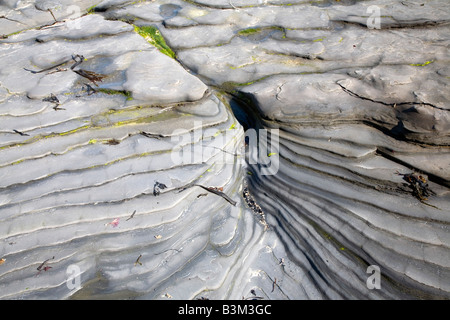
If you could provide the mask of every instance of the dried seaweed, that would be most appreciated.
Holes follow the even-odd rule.
[[[37,272],[36,276],[40,274],[41,271],[47,271],[53,267],[49,266],[48,265],[48,261],[52,260],[56,257],[52,256],[54,257],[47,259],[43,262],[37,267],[38,273]]]
[[[168,187],[164,184],[160,183],[156,181],[154,185],[153,193],[155,197],[156,196],[159,195],[161,190],[164,189],[165,189]]]
[[[404,181],[408,182],[408,186],[412,191],[412,195],[417,198],[421,202],[430,206],[437,208],[437,207],[431,205],[425,202],[430,196],[435,195],[435,192],[430,189],[425,176],[416,173],[412,173],[402,174],[397,171],[396,174],[402,176]]]
[[[47,102],[49,102],[59,104],[60,102],[58,98],[57,98],[52,92],[50,96],[43,99],[42,100],[42,101]]]
[[[260,223],[264,226],[264,230],[270,229],[269,228],[269,226],[265,218],[265,214],[262,209],[256,202],[253,197],[250,193],[248,188],[246,184],[245,184],[242,195],[245,201],[248,206],[253,212],[255,215],[259,216]]]
[[[60,103],[59,99],[58,99],[52,92],[50,96],[43,99],[42,100],[42,101],[54,103],[56,105],[52,108],[56,111],[59,110],[65,110],[65,108],[61,108],[59,107]]]
[[[83,77],[87,78],[97,86],[98,86],[97,82],[102,82],[102,79],[106,76],[104,75],[98,74],[94,72],[81,69],[77,70],[72,70],[76,73]]]
[[[82,69],[75,70],[75,68],[79,66],[83,61],[84,59],[84,55],[80,55],[76,54],[78,55],[72,56],[72,60],[76,62],[71,66],[71,70],[81,76],[86,78],[92,82],[98,87],[97,82],[102,82],[102,79],[106,76],[104,75],[95,73],[95,72],[90,71]]]
[[[46,264],[49,262],[47,261],[54,259],[54,255],[52,258],[47,259],[43,262],[37,267],[37,270],[40,271],[44,269]]]

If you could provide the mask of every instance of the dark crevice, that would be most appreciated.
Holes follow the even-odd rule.
[[[236,118],[244,128],[246,130],[251,128],[256,130],[264,128],[263,122],[264,120],[272,122],[274,121],[271,119],[266,119],[261,116],[255,103],[252,99],[252,95],[242,92],[236,91],[230,94],[230,105]],[[416,141],[406,138],[404,132],[396,133],[392,128],[388,128],[385,124],[378,123],[374,120],[361,119],[357,121],[337,121],[333,122],[334,125],[338,124],[359,123],[363,124],[380,131],[384,134],[396,140],[410,143],[414,143],[419,146],[428,147],[445,147],[447,146],[433,145],[426,144],[420,141]],[[375,153],[387,159],[395,162],[415,172],[419,172],[427,175],[429,180],[430,181],[445,187],[450,187],[450,181],[426,170],[421,169],[397,158],[394,151],[378,145]],[[395,105],[380,101],[379,103],[389,106]],[[372,102],[379,102],[374,100],[362,97]]]
[[[12,22],[18,23],[23,25],[27,25],[26,24],[18,20],[12,19],[7,17],[3,15],[4,16],[0,16],[0,19],[4,19]]]
[[[311,269],[307,274],[316,287],[324,297],[330,296],[324,290],[324,284],[342,295],[360,296],[365,294],[346,282],[345,276],[331,274],[332,270],[325,262],[324,258],[312,246],[309,239],[296,229],[280,211],[272,204],[267,203],[261,196],[262,190],[265,196],[274,202],[289,208],[289,214],[303,220],[323,237],[325,233],[332,233],[336,235],[333,240],[335,245],[342,244],[348,248],[343,254],[363,267],[377,262],[364,249],[343,236],[339,230],[334,230],[320,217],[310,216],[308,210],[298,204],[303,201],[308,202],[307,196],[314,197],[330,206],[322,210],[332,215],[333,206],[338,206],[332,201],[321,197],[306,189],[312,186],[305,183],[304,192],[297,203],[290,200],[291,193],[283,194],[282,188],[277,189],[274,185],[283,183],[283,178],[273,182],[269,177],[260,177],[258,165],[248,165],[254,174],[248,175],[246,179],[253,190],[256,199],[261,201],[266,212],[277,222],[278,226],[274,229],[278,239],[287,237],[305,257]],[[234,116],[246,131],[250,129],[260,130],[265,128],[264,122],[268,121],[278,125],[277,120],[262,116],[252,95],[238,90],[239,85],[217,87],[227,98]],[[405,275],[392,271],[386,270],[383,276],[389,284],[386,292],[379,292],[383,297],[394,292],[402,297],[407,293],[415,297],[428,296],[426,285],[417,284],[414,280],[407,280]],[[388,128],[388,124],[369,119],[356,119],[353,123],[361,123],[378,130],[399,141],[414,142],[409,136],[401,121],[393,128]],[[391,150],[381,147],[377,147],[376,154],[415,171],[423,172],[428,175],[429,180],[443,186],[450,187],[450,182],[430,172],[421,171],[402,160],[397,159]],[[429,103],[421,102],[407,102],[391,103],[375,100],[358,94],[337,83],[349,96],[394,108],[403,105],[424,105],[441,110],[449,111]],[[383,25],[383,29],[396,28],[420,28],[439,25],[447,25],[448,22],[426,21],[422,24],[411,25],[404,23],[388,25]],[[366,187],[365,184],[315,169],[299,166],[299,169],[314,170],[323,175],[327,175],[334,180],[341,180],[360,187]],[[283,243],[286,251],[290,258],[301,268],[305,268],[305,261],[301,261],[293,254],[294,248],[290,248]],[[223,8],[211,5],[203,5],[191,0],[183,0],[192,5],[214,9],[224,9],[239,10],[230,1],[230,7]],[[113,91],[105,89],[96,89],[106,94],[122,94],[127,96],[131,93],[125,91]],[[232,204],[236,204],[224,194],[201,185],[196,185],[223,197]],[[95,79],[96,75],[71,69],[89,80],[100,81]],[[111,7],[93,7],[90,12],[101,13],[106,13]],[[178,6],[162,8],[169,19]],[[355,22],[339,21],[333,21],[337,24],[351,24],[366,28],[365,24]],[[43,72],[72,61],[69,59],[55,66],[39,71],[26,70],[33,73]],[[305,59],[314,59],[323,60],[320,56],[298,55],[291,55]],[[357,0],[341,0],[340,5],[353,5]],[[67,170],[58,173],[85,171],[86,168]],[[334,5],[334,1],[329,0],[320,2],[321,5]],[[189,72],[193,73],[179,60],[175,56],[175,60]],[[18,183],[7,188],[18,188],[27,185]],[[51,175],[31,181],[34,182],[52,178]],[[139,134],[155,138],[151,133],[141,132]],[[415,285],[420,289],[425,286],[424,292],[414,289]],[[147,196],[143,193],[135,196],[135,198]],[[341,197],[345,200],[353,201],[350,197]],[[132,25],[134,20],[124,21]],[[202,79],[202,75],[194,74],[198,78]],[[70,192],[73,190],[64,190],[60,193]],[[318,161],[319,165],[328,165]],[[204,98],[211,93],[207,91]],[[343,121],[340,123],[350,123],[350,121]],[[311,234],[312,230],[304,229]],[[364,205],[371,204],[361,201]],[[107,18],[115,21],[119,19]],[[425,145],[418,141],[418,145]],[[349,228],[356,228],[350,224]],[[83,205],[74,205],[81,208]],[[352,232],[359,233],[356,229]],[[404,286],[399,281],[405,282]],[[214,82],[210,80],[205,83]],[[395,291],[400,290],[400,294]]]
[[[331,273],[324,259],[315,251],[304,237],[291,225],[287,219],[273,203],[291,207],[291,214],[297,214],[316,230],[320,234],[327,233],[337,240],[336,245],[342,244],[345,249],[342,253],[359,265],[364,269],[373,264],[384,266],[381,274],[384,291],[382,295],[388,297],[392,295],[409,299],[445,299],[446,295],[443,291],[426,285],[422,285],[407,276],[392,269],[387,265],[376,260],[365,249],[339,233],[339,230],[333,230],[326,222],[307,213],[306,209],[302,210],[299,204],[291,205],[290,192],[286,198],[276,185],[278,179],[259,175],[259,165],[248,165],[250,174],[245,177],[250,190],[266,215],[272,219],[268,221],[270,229],[274,231],[279,239],[288,236],[293,243],[298,243],[297,250],[301,250],[312,269],[308,277],[314,282],[323,281],[334,290],[340,293],[345,292],[346,296],[366,297],[363,292],[359,292],[353,287]],[[233,89],[227,88],[227,93],[233,113],[245,130],[252,129],[256,130],[266,128],[267,122],[274,123],[274,127],[278,127],[278,121],[262,117],[256,102],[251,94],[239,91],[236,87]],[[428,180],[445,187],[450,187],[449,181],[430,172],[424,171],[396,158],[393,151],[382,147],[377,147],[375,154],[386,158],[415,172],[423,173],[428,176]],[[352,122],[364,124],[376,129],[397,140],[413,143],[404,137],[402,133],[397,133],[390,128],[387,123],[379,123],[375,120],[362,119]],[[340,85],[345,92],[360,99],[382,104],[389,107],[394,107],[395,103],[389,103],[360,96]],[[304,262],[298,260],[295,256],[292,249],[285,245],[285,249],[290,259],[299,266],[303,266]],[[414,102],[401,102],[396,105],[427,105],[431,107],[436,107],[430,104]],[[322,197],[319,201],[329,202],[330,210],[335,210],[331,201]],[[308,194],[307,189],[303,189],[304,197],[315,197],[318,195]],[[263,199],[262,190],[265,190],[264,194],[271,199],[270,204]],[[317,282],[316,286],[325,297],[328,296]],[[383,189],[383,180],[378,180],[378,185]],[[335,281],[340,281],[340,288],[336,288]],[[362,202],[363,205],[374,205],[369,203]],[[407,191],[403,189],[402,194],[406,195]],[[347,183],[354,183],[348,179]],[[383,209],[376,206],[376,210]],[[417,144],[425,146],[422,142]],[[347,201],[352,201],[350,196]],[[339,178],[333,175],[333,179]],[[394,189],[396,193],[401,192]]]
[[[288,208],[290,213],[295,220],[299,219],[304,221],[316,231],[322,238],[324,242],[329,242],[343,255],[352,260],[364,270],[370,265],[380,264],[369,255],[359,246],[339,233],[339,231],[333,230],[327,223],[312,215],[303,207],[298,203],[294,204],[280,192],[278,192],[279,188],[275,187],[272,182],[259,176],[252,180],[251,184],[257,198],[263,206],[267,208],[271,218],[275,220],[277,227],[273,229],[280,240],[284,237],[289,237],[290,241],[296,244],[298,250],[302,252],[317,276],[310,275],[312,281],[316,283],[316,288],[321,289],[315,278],[318,276],[329,286],[334,290],[339,293],[345,292],[346,296],[350,295],[354,297],[362,298],[366,298],[363,292],[358,292],[356,288],[348,284],[338,275],[332,272],[327,264],[329,262],[322,256],[320,256],[307,240],[286,218],[279,210],[262,199],[257,191],[261,189],[270,190],[269,195],[265,195],[275,202],[281,202]],[[384,280],[389,279],[390,286],[383,285],[384,289],[383,293],[393,293],[397,296],[407,297],[411,298],[417,295],[410,295],[406,294],[406,286],[399,290],[399,276],[391,273],[384,269],[382,275]],[[285,249],[288,254],[289,258],[299,266],[304,266],[304,262],[298,260],[289,246],[285,245]],[[321,199],[329,204],[329,211],[336,210],[336,208],[333,209],[334,204],[326,199]],[[305,193],[303,197],[307,198],[313,195]],[[302,231],[310,233],[310,231],[306,228]],[[327,294],[321,290],[322,294],[327,297]],[[305,198],[304,201],[309,202]]]
[[[406,21],[398,21],[386,23],[383,19],[381,22],[380,29],[374,29],[374,32],[379,31],[395,29],[419,29],[432,28],[450,25],[450,21],[446,20],[438,21],[434,21],[426,20],[422,22],[418,23],[417,21],[412,22]],[[336,27],[340,27],[342,28],[347,25],[349,26],[358,27],[362,29],[367,29],[367,23],[354,21],[340,20],[330,20],[330,23],[333,23]]]
[[[425,102],[406,102],[388,103],[383,101],[375,100],[365,97],[353,92],[337,82],[336,84],[338,84],[343,90],[343,91],[347,93],[353,97],[356,97],[363,100],[370,101],[376,103],[382,104],[388,106],[394,107],[404,105],[424,105],[432,107],[440,110],[447,111],[449,110],[442,108],[441,108],[429,103]]]
[[[283,184],[284,179],[268,179],[265,177],[255,175],[250,184],[255,194],[255,196],[266,209],[268,213],[277,223],[277,227],[270,226],[278,235],[279,240],[283,238],[281,234],[289,237],[293,243],[299,243],[298,248],[306,257],[313,268],[317,271],[319,276],[323,277],[322,273],[327,273],[328,267],[324,262],[322,257],[315,253],[314,249],[310,251],[304,249],[311,247],[305,239],[298,231],[280,212],[280,210],[269,204],[261,198],[259,190],[266,190],[265,196],[270,198],[275,203],[280,202],[291,209],[289,211],[292,216],[304,220],[307,224],[311,226],[323,237],[324,241],[329,241],[339,250],[350,259],[354,261],[364,269],[373,264],[382,266],[382,274],[384,290],[399,296],[406,298],[421,299],[426,298],[439,299],[443,299],[446,295],[443,291],[424,285],[417,286],[417,282],[402,274],[394,270],[390,270],[388,266],[383,267],[384,263],[378,262],[363,248],[362,244],[355,243],[354,239],[347,239],[339,230],[335,230],[330,226],[321,217],[316,217],[301,205],[300,202],[309,202],[308,198],[314,198],[314,194],[309,193],[306,189],[302,191],[302,195],[296,204],[292,204],[292,200],[284,195],[279,184]],[[352,212],[341,207],[337,207],[333,202],[325,198],[319,200],[327,204],[323,210],[333,217],[336,210],[343,210],[352,216]],[[342,284],[342,288],[347,288],[347,293],[352,292],[358,295],[362,295],[354,292],[354,288]],[[290,253],[289,258],[298,261]],[[345,224],[345,218],[343,217],[340,223]],[[291,252],[290,248],[286,248],[287,253]],[[358,233],[358,229],[354,229],[354,232]],[[330,274],[329,277],[337,277]],[[300,261],[298,265],[303,265]],[[348,227],[353,228],[350,224]],[[365,222],[370,226],[369,222]]]

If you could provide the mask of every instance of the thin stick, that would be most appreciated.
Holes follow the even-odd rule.
[[[203,186],[198,184],[193,184],[196,186],[198,186],[210,192],[220,196],[224,198],[227,201],[234,206],[236,206],[237,202],[231,199],[229,196],[222,192],[213,188]]]
[[[143,264],[139,261],[142,256],[142,255],[141,253],[135,262],[134,264],[136,267],[137,264],[141,265]]]
[[[18,134],[22,136],[30,136],[27,134],[22,132],[15,129],[13,131]]]
[[[133,218],[136,212],[136,210],[134,210],[134,211],[129,218],[128,218],[124,221],[127,221]]]
[[[55,22],[59,22],[58,21],[55,17],[52,11],[50,10],[52,9],[48,9],[48,10],[51,14],[53,18],[55,21]]]

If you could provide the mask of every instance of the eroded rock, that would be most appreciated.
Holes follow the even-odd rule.
[[[17,17],[32,9],[9,2],[2,8],[8,37],[1,40],[0,101],[0,159],[0,212],[2,235],[0,278],[2,298],[100,298],[192,299],[197,298],[224,299],[355,299],[448,298],[450,270],[448,224],[450,208],[448,83],[448,1],[286,1],[282,0],[228,1],[152,1],[133,3],[105,0],[91,10],[94,14],[13,35],[25,22],[34,28],[51,22],[49,12],[41,11],[32,22]],[[260,162],[237,119],[249,130],[271,129],[270,139],[258,147],[266,163]],[[80,287],[69,289],[66,270],[73,265],[82,270]],[[372,288],[367,282],[372,265],[381,268],[381,289]],[[174,54],[167,56],[162,42],[138,31],[145,27],[163,37]],[[199,186],[220,188],[236,204]],[[97,83],[73,71],[82,69],[100,76]],[[72,59],[77,53],[86,59]],[[274,164],[275,172],[266,169]]]

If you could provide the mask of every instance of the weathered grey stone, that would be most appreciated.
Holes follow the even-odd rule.
[[[127,81],[123,85],[124,89],[133,93],[133,98],[144,101],[153,101],[157,103],[167,104],[182,101],[195,101],[201,99],[207,90],[207,86],[193,76],[187,73],[183,73],[184,70],[172,59],[162,54],[158,54],[147,52],[137,53],[132,57],[132,62],[126,72]]]
[[[8,35],[38,27],[40,28],[66,20],[71,20],[76,19],[85,14],[88,8],[100,2],[100,0],[95,1],[87,0],[77,1],[75,2],[71,0],[35,0],[30,1],[10,1],[6,7],[0,7],[0,8],[4,13],[0,19],[2,27],[2,34]]]
[[[53,30],[31,30],[7,39],[2,45],[1,102],[1,174],[0,199],[2,227],[2,265],[1,276],[2,298],[89,298],[101,296],[106,292],[91,290],[90,284],[101,274],[110,284],[108,291],[116,292],[115,298],[125,297],[123,286],[130,286],[133,297],[155,292],[161,297],[166,292],[155,290],[188,260],[192,260],[191,268],[206,261],[192,259],[206,249],[214,257],[216,248],[234,246],[235,253],[242,250],[229,230],[258,227],[251,215],[243,219],[241,213],[245,206],[235,195],[240,187],[242,163],[232,156],[230,162],[225,162],[225,151],[233,153],[243,145],[243,131],[223,102],[212,94],[206,94],[207,87],[199,80],[185,71],[176,61],[164,55],[121,22],[106,21],[97,16],[87,16],[80,19],[81,30],[74,33],[65,25]],[[223,186],[225,192],[238,201],[238,206],[229,211],[230,204],[221,197],[210,193],[206,197],[196,198],[202,189],[196,186],[179,193],[178,188],[187,187],[192,182],[212,186]],[[81,287],[71,288],[67,286],[67,271],[71,265],[81,269]],[[104,76],[97,84],[74,72],[81,69]],[[192,297],[198,292],[185,290],[171,295],[181,298]],[[159,195],[153,195],[156,181],[166,185]],[[157,266],[170,260],[173,265],[167,273]],[[222,226],[225,222],[228,228],[209,234],[212,225]],[[192,145],[204,150],[199,157],[192,157]],[[49,269],[35,270],[48,258]],[[180,237],[181,227],[194,232]],[[213,269],[219,279],[227,274]],[[108,224],[118,218],[120,225]],[[141,264],[133,264],[141,254]],[[148,243],[147,249],[140,247],[140,243]],[[75,54],[82,54],[85,59],[76,58]],[[53,93],[58,101],[49,99]],[[71,70],[76,61],[82,62]],[[31,41],[36,37],[44,41]],[[133,219],[127,219],[135,211]]]
[[[0,228],[1,246],[0,285],[2,298],[47,298],[236,299],[260,297],[264,299],[429,299],[450,297],[449,223],[450,201],[449,150],[450,132],[448,80],[449,2],[441,1],[343,0],[339,1],[235,0],[160,0],[131,3],[121,0],[108,0],[81,4],[81,16],[89,6],[95,13],[40,28],[54,22],[43,3],[8,1],[0,10],[8,38],[0,40]],[[142,38],[136,31],[150,25],[156,36],[160,33],[175,54],[175,60],[163,54],[150,43],[162,46],[161,39]],[[371,265],[381,267],[381,289],[371,289],[367,283]],[[67,286],[67,271],[72,265],[81,270],[80,286],[72,290]],[[251,134],[262,128],[275,130],[256,147]],[[222,187],[228,199],[191,184]],[[76,71],[92,71],[102,78],[95,83]],[[35,270],[48,258],[49,270]],[[62,11],[55,9],[57,20],[62,21]],[[72,1],[57,1],[66,9]]]

